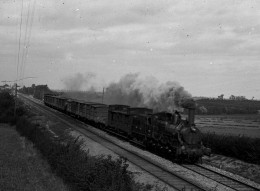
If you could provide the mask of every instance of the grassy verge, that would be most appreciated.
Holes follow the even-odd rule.
[[[127,170],[128,166],[124,158],[119,158],[113,161],[110,156],[100,156],[94,157],[85,152],[81,149],[82,145],[81,142],[66,136],[62,136],[62,138],[54,137],[51,132],[39,125],[34,121],[30,122],[31,118],[34,114],[21,107],[21,114],[18,112],[17,118],[12,118],[13,114],[13,97],[5,93],[4,94],[0,93],[4,99],[0,99],[0,108],[1,114],[4,113],[2,122],[16,122],[16,130],[24,137],[31,141],[45,160],[50,166],[51,171],[60,177],[68,186],[70,190],[93,190],[104,191],[102,190],[121,191],[150,190],[154,188],[159,191],[160,189],[155,186],[136,183],[131,172]],[[20,155],[15,154],[13,160],[9,161],[10,166],[6,167],[11,170],[6,172],[4,176],[15,179],[10,183],[19,182],[19,176],[24,176],[25,170],[23,169],[33,161],[25,161],[21,159],[24,153],[19,156]],[[3,180],[1,187],[10,190],[38,190],[39,188],[31,187],[27,189],[26,183],[19,183],[12,188],[8,189]],[[12,174],[13,170],[12,165],[17,166],[17,164],[21,164],[21,169],[16,169],[20,172],[18,178],[13,177]],[[51,188],[47,188],[42,190],[59,190],[52,185]],[[35,177],[26,177],[27,181],[31,181]],[[5,139],[6,142],[12,143],[15,141]],[[47,182],[43,179],[39,180],[40,185],[42,180],[44,184]],[[5,148],[12,153],[13,148]],[[11,120],[6,119],[11,116]],[[17,145],[18,152],[20,150]],[[29,167],[33,169],[37,167]]]
[[[80,141],[74,140],[68,137],[64,138],[54,138],[50,132],[36,125],[29,122],[26,117],[21,117],[17,122],[16,128],[19,133],[27,138],[34,143],[35,147],[41,152],[51,166],[52,170],[68,184],[72,190],[94,190],[105,191],[109,190],[114,191],[150,190],[154,187],[150,185],[145,185],[134,182],[132,173],[127,170],[128,165],[126,164],[126,160],[122,158],[118,158],[117,160],[112,160],[110,156],[100,156],[94,157],[85,152],[81,148],[82,144]]]
[[[2,116],[3,122],[7,122],[16,123],[16,130],[24,137],[31,141],[49,165],[52,172],[53,172],[64,181],[69,188],[69,190],[106,190],[117,191],[151,190],[154,186],[141,184],[134,181],[132,173],[127,170],[128,166],[124,158],[119,158],[113,161],[110,156],[100,156],[94,157],[85,152],[81,149],[82,143],[76,140],[66,136],[59,138],[55,137],[46,129],[34,122],[30,122],[31,118],[34,114],[21,107],[21,114],[18,112],[17,118],[13,118],[13,110],[14,104],[13,97],[6,93],[0,93],[4,99],[0,99],[0,109]],[[60,189],[51,184],[47,180],[41,179],[35,180],[35,174],[31,176],[26,176],[27,172],[26,169],[27,167],[33,170],[37,168],[37,166],[31,166],[32,160],[22,160],[27,155],[24,153],[19,153],[13,152],[21,150],[17,145],[13,145],[17,149],[13,149],[10,147],[6,147],[7,152],[15,154],[8,164],[5,169],[2,169],[2,177],[4,176],[9,179],[2,181],[0,187],[6,190],[67,190],[65,189]],[[14,144],[14,140],[1,139],[7,143]],[[50,185],[50,187],[38,188],[42,184]],[[25,177],[25,182],[20,182],[21,175]],[[34,185],[26,184],[31,181],[34,182]],[[19,176],[12,176],[12,173],[15,173]],[[160,190],[156,185],[155,185],[155,190]],[[10,185],[4,183],[10,181]],[[13,171],[17,167],[17,172]],[[9,186],[13,184],[13,188]],[[38,171],[32,171],[36,173]]]
[[[0,146],[1,144],[0,153],[0,190],[39,190],[62,191],[67,189],[62,180],[58,178],[51,173],[50,167],[41,157],[36,151],[31,143],[20,137],[13,127],[5,124],[0,124]]]
[[[85,152],[81,149],[82,145],[80,141],[72,139],[68,137],[56,138],[49,131],[34,123],[30,122],[30,117],[32,114],[27,112],[23,116],[24,110],[21,108],[21,114],[17,115],[16,128],[20,134],[30,140],[41,153],[48,163],[52,171],[62,178],[65,183],[69,186],[71,190],[79,190],[118,191],[133,191],[142,190],[144,191],[153,189],[152,185],[137,184],[133,179],[133,174],[127,170],[128,167],[125,159],[119,158],[116,160],[111,160],[111,157],[107,156],[100,156],[94,157]],[[211,134],[205,134],[203,140],[206,145],[212,148],[213,152],[240,159],[249,162],[259,164],[260,154],[260,143],[259,139],[253,139],[244,137],[226,136]],[[2,106],[0,103],[0,109],[5,108],[1,111],[9,111],[12,104]],[[160,190],[159,188],[155,188],[156,190]],[[8,116],[12,114],[7,114]]]
[[[258,138],[251,138],[243,136],[242,137],[238,136],[226,135],[219,135],[212,133],[205,133],[203,136],[203,143],[209,147],[211,148],[213,153],[219,154],[235,158],[251,163],[256,164],[260,164],[260,139]]]

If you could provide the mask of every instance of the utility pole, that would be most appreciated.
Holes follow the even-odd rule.
[[[21,80],[34,78],[38,78],[36,77],[26,77],[21,79],[10,81],[4,80],[6,81],[0,81],[2,82],[6,82],[4,83],[9,82],[15,82],[14,87],[15,85],[14,89],[15,87],[14,93],[14,98],[15,96],[14,100],[15,98],[14,102],[15,100],[14,111],[14,116],[16,116],[17,101],[17,87],[21,87],[17,85],[17,82]],[[11,88],[11,85],[10,86]]]
[[[102,103],[103,105],[104,97],[104,87],[103,87],[102,99]]]
[[[16,82],[15,85],[15,89],[14,102],[15,100],[14,109],[14,117],[16,117],[17,101],[17,88],[21,86],[16,85],[18,84]]]
[[[17,101],[17,83],[15,83],[15,96],[14,100],[15,98],[14,102],[15,100],[14,111],[14,117],[16,117],[16,113]]]

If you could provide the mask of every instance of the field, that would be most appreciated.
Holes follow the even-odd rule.
[[[230,134],[234,135],[243,136],[242,135],[251,137],[260,138],[260,115],[258,114],[245,115],[247,114],[243,115],[197,115],[196,118],[195,122],[198,128],[202,130],[204,132],[214,132],[217,134]]]

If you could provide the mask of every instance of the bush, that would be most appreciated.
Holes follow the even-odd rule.
[[[70,186],[72,190],[85,190],[114,191],[150,190],[154,187],[153,186],[140,184],[134,182],[132,173],[126,169],[128,166],[125,158],[119,158],[115,160],[112,160],[111,156],[100,156],[94,157],[89,155],[88,152],[84,152],[81,148],[83,143],[77,139],[76,140],[68,137],[58,138],[53,138],[49,131],[47,131],[34,124],[30,123],[25,117],[21,117],[18,121],[16,127],[18,132],[22,135],[26,137],[34,143],[36,148],[40,151],[47,160],[54,172],[59,176]]]
[[[16,116],[14,116],[14,111],[15,101],[13,96],[7,92],[3,91],[5,92],[0,92],[0,123],[9,123],[12,125],[14,125],[16,123],[17,117],[24,115],[25,111],[24,107],[22,107],[22,103],[18,100],[17,101]]]
[[[14,107],[14,99],[8,92],[4,91],[5,92],[0,92],[0,111],[2,112],[12,107]]]
[[[0,92],[0,122],[3,123],[7,123],[12,122],[10,123],[15,123],[14,114],[14,98],[7,92]]]
[[[212,133],[205,133],[207,134],[203,134],[203,143],[209,147],[211,148],[213,153],[220,154],[231,157],[239,159],[249,163],[260,164],[260,139],[258,138],[252,138],[243,136],[227,135],[219,135]]]

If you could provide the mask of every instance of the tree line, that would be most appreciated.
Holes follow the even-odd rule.
[[[29,95],[33,95],[33,97],[41,100],[43,99],[44,94],[48,93],[52,93],[52,92],[48,87],[47,85],[38,85],[32,84],[32,86],[31,87],[27,87],[23,86],[21,89],[17,90],[21,93]]]
[[[260,101],[254,100],[241,99],[241,97],[239,97],[235,99],[211,99],[207,98],[196,100],[196,114],[245,114],[256,114],[260,113]]]

